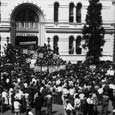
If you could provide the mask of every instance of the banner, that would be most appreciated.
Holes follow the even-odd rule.
[[[46,72],[44,71],[49,71],[49,73],[51,73],[57,71],[63,70],[66,69],[66,65],[62,65],[60,66],[48,66],[50,67],[46,66],[43,66],[39,67],[41,66],[36,66],[34,67],[34,71],[39,72],[41,71]]]

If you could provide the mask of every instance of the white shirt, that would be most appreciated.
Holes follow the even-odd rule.
[[[11,100],[11,96],[13,93],[13,88],[10,88],[9,91],[9,105],[12,105],[11,101],[12,99]]]
[[[85,96],[85,94],[83,93],[81,93],[79,94],[80,100],[83,100]]]
[[[6,83],[9,83],[10,82],[8,78],[6,79]]]
[[[102,94],[103,92],[103,88],[99,88],[98,91],[99,94]]]
[[[41,94],[44,88],[45,87],[43,87],[40,88],[40,92]]]
[[[22,105],[18,102],[20,101],[14,101],[14,109],[20,109],[20,105]]]
[[[91,98],[87,98],[87,103],[89,104],[93,104],[93,100]]]
[[[56,83],[56,85],[60,85],[61,81],[59,80],[57,80]]]
[[[28,100],[29,94],[29,93],[25,93],[24,95],[26,100],[27,98]]]
[[[21,100],[23,95],[23,94],[20,90],[19,92],[15,94],[15,99],[17,99]]]
[[[2,92],[2,96],[5,100],[4,99],[4,104],[8,104],[8,93],[5,91]]]
[[[73,85],[73,81],[69,81],[69,85]]]
[[[28,115],[35,115],[30,111],[29,110]]]
[[[64,95],[68,95],[69,94],[69,90],[67,88],[63,88],[63,92],[62,90],[63,94]]]
[[[111,89],[115,89],[115,84],[109,84],[109,86]]]
[[[57,92],[62,92],[62,87],[60,86],[57,87]]]
[[[74,106],[77,107],[79,107],[81,103],[81,100],[79,98],[75,98],[74,102]]]
[[[70,88],[69,91],[70,95],[74,95],[75,91],[75,89],[74,88]]]
[[[74,109],[72,105],[69,103],[66,105],[66,110],[68,110],[72,111]]]
[[[108,69],[106,75],[110,75],[113,76],[114,74],[114,70],[113,69],[109,69],[109,71]]]
[[[28,86],[28,84],[26,83],[24,83],[24,87],[27,88]]]
[[[20,83],[21,81],[20,77],[19,79],[18,77],[17,82]]]
[[[2,97],[5,97],[9,94],[5,91],[2,92]]]

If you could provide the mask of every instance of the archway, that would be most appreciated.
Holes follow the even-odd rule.
[[[27,46],[27,41],[30,45],[31,44],[30,41],[35,41],[31,43],[35,43],[35,45],[42,45],[44,40],[45,31],[44,28],[44,24],[40,22],[44,22],[44,16],[40,8],[37,6],[33,4],[29,3],[24,3],[22,4],[21,4],[14,8],[14,9],[11,15],[11,41],[12,45],[22,45],[18,42],[21,42],[22,44],[26,43]],[[20,39],[21,38],[23,39]]]

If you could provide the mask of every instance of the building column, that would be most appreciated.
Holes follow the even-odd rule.
[[[45,24],[41,23],[39,23],[39,34],[38,45],[43,46],[45,42],[45,26],[44,28]]]
[[[16,25],[15,21],[11,21],[11,31],[10,29],[11,34],[10,39],[11,39],[11,43],[14,47],[15,43],[16,31],[16,27],[15,23]]]
[[[74,39],[73,44],[74,50],[74,54],[76,54],[76,39]]]
[[[74,23],[76,23],[76,6],[74,6]]]

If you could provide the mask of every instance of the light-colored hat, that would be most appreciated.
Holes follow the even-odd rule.
[[[29,110],[28,115],[35,115],[30,111]]]

